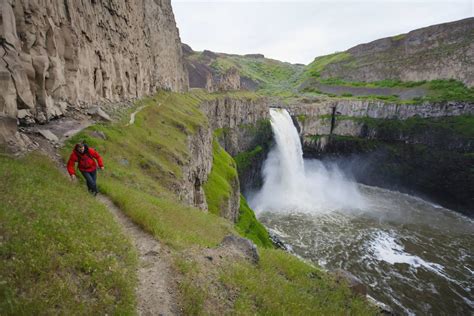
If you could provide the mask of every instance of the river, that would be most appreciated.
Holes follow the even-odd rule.
[[[474,285],[474,221],[460,214],[416,197],[401,193],[354,183],[333,164],[324,164],[317,160],[303,160],[299,137],[290,117],[285,110],[272,109],[270,115],[276,144],[269,154],[263,169],[264,183],[260,191],[248,195],[249,202],[264,225],[278,235],[296,254],[329,270],[341,268],[354,274],[367,286],[369,295],[393,308],[396,313],[411,315],[472,315],[474,311],[473,289]]]

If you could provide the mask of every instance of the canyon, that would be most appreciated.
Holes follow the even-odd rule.
[[[106,204],[149,234],[147,238],[157,240],[161,253],[148,251],[139,254],[145,259],[165,257],[167,267],[173,266],[173,290],[180,296],[183,313],[261,313],[289,312],[291,306],[304,306],[316,314],[376,313],[363,294],[350,292],[347,284],[285,252],[274,249],[276,244],[286,246],[277,238],[273,240],[245,200],[264,185],[264,168],[270,152],[276,148],[271,110],[278,108],[288,112],[287,130],[298,130],[291,142],[297,144],[300,137],[303,157],[334,165],[361,185],[377,186],[417,196],[472,217],[474,209],[474,89],[474,18],[432,26],[353,47],[344,52],[318,57],[308,65],[291,64],[267,58],[260,54],[238,55],[208,51],[198,52],[181,42],[170,0],[106,1],[55,1],[0,0],[0,142],[2,175],[16,187],[3,183],[0,192],[6,192],[9,214],[8,242],[18,237],[15,232],[17,214],[25,214],[25,227],[37,219],[33,205],[49,217],[58,204],[64,212],[78,211],[76,206],[64,205],[57,198],[33,200],[19,188],[39,181],[39,196],[49,196],[53,187],[72,200],[75,195],[98,213],[93,224],[87,223],[87,212],[67,221],[72,232],[76,219],[90,231],[100,233],[99,225],[111,226],[112,234],[97,237],[105,241],[97,248],[108,255],[96,254],[93,240],[86,239],[89,262],[82,262],[81,247],[64,246],[60,238],[53,238],[60,246],[51,257],[63,258],[63,246],[79,256],[72,271],[83,278],[77,282],[89,296],[109,302],[96,310],[109,312],[134,310],[132,278],[135,268],[133,248],[97,202],[74,186],[69,193],[66,180],[58,171],[75,143],[84,140],[104,154],[108,168],[99,177]],[[110,258],[128,258],[104,263],[113,271],[115,290],[100,292],[100,285],[107,289],[107,278],[95,288],[89,279],[95,273],[106,276],[101,262]],[[13,262],[15,250],[7,250],[4,261]],[[36,180],[28,182],[28,174],[22,173],[22,164]],[[38,234],[25,230],[22,239]],[[152,281],[141,276],[140,283]],[[46,233],[57,233],[55,226]],[[34,173],[36,160],[41,165]]]

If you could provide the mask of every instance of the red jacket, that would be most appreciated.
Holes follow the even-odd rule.
[[[70,175],[75,175],[75,163],[78,162],[78,167],[80,171],[91,172],[97,169],[97,162],[99,167],[103,168],[103,161],[101,157],[94,149],[86,147],[84,153],[81,154],[78,150],[76,145],[73,151],[70,156],[69,160],[67,164],[67,169]]]

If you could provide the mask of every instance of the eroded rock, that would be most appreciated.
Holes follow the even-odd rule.
[[[45,138],[50,141],[56,143],[60,142],[59,141],[58,137],[49,130],[47,129],[39,129],[38,132],[40,134]]]
[[[176,26],[170,0],[141,0],[126,2],[117,0],[105,1],[47,1],[41,4],[28,0],[0,1],[0,4],[0,101],[0,116],[16,119],[19,110],[28,110],[28,114],[21,112],[21,124],[30,124],[34,122],[43,124],[54,118],[64,115],[68,110],[81,109],[81,105],[111,103],[138,98],[153,93],[160,88],[176,91],[186,90],[188,86],[187,73],[183,64],[180,39]],[[99,112],[99,117],[108,120],[107,116]]]
[[[225,237],[221,243],[221,247],[227,247],[235,249],[242,253],[244,257],[245,257],[255,264],[258,263],[260,258],[258,252],[256,245],[251,241],[245,238],[239,237],[233,235],[229,235]]]

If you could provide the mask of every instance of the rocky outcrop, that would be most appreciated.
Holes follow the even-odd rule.
[[[212,134],[211,129],[207,126],[201,126],[196,133],[188,137],[188,146],[190,155],[190,159],[189,163],[183,166],[183,174],[184,184],[178,193],[184,201],[185,201],[189,204],[204,210],[207,210],[207,203],[203,188],[203,184],[207,181],[208,176],[211,171],[213,159],[212,152]]]
[[[321,73],[321,78],[339,78],[348,81],[376,81],[388,79],[393,79],[405,81],[418,81],[440,79],[456,79],[463,82],[468,86],[474,86],[474,17],[463,20],[431,26],[415,30],[408,33],[392,37],[383,38],[369,43],[356,46],[346,51],[348,57],[336,62],[328,64]]]
[[[204,101],[200,105],[201,110],[205,113],[208,118],[211,130],[221,130],[217,133],[219,143],[230,155],[235,156],[240,153],[253,149],[262,142],[268,142],[271,137],[271,130],[269,124],[263,124],[269,116],[268,108],[269,104],[267,99],[254,96],[224,96],[226,95]],[[230,187],[229,197],[225,201],[220,207],[220,215],[234,222],[238,220],[240,201],[241,187],[239,179],[241,175],[239,169],[239,177],[228,179]],[[266,151],[259,152],[262,163],[266,156]]]
[[[172,10],[170,0],[104,1],[52,1],[43,2],[20,0],[2,0],[0,18],[0,121],[3,141],[12,138],[17,130],[9,127],[14,126],[20,110],[23,120],[42,124],[71,110],[103,102],[113,102],[136,98],[152,93],[161,88],[178,91],[188,89],[188,77],[182,61],[181,45]]]
[[[255,142],[256,130],[259,122],[269,119],[269,107],[272,105],[268,99],[254,96],[248,97],[238,97],[236,98],[226,96],[203,102],[200,107],[209,119],[212,130],[220,129],[224,130],[220,138],[220,143],[230,155],[234,156],[241,152],[249,150],[256,146]]]
[[[216,85],[217,85],[217,90],[220,91],[225,91],[240,90],[241,85],[240,84],[240,74],[238,70],[234,67],[231,67],[224,73]]]
[[[202,52],[194,52],[189,45],[183,44],[183,51],[185,59],[185,64],[189,77],[189,86],[192,88],[201,88],[205,89],[209,92],[242,90],[254,90],[258,88],[258,83],[244,76],[241,76],[240,72],[234,65],[224,70],[216,68],[215,64],[218,58],[227,58],[232,55],[220,53],[216,53],[206,50]],[[256,58],[258,57],[248,56],[248,58]]]
[[[373,101],[347,100],[331,101],[299,103],[289,107],[297,125],[301,136],[305,155],[309,157],[334,159],[360,182],[425,196],[443,205],[472,215],[474,207],[474,177],[468,166],[473,164],[474,138],[472,131],[474,104],[467,102],[447,102],[432,104],[411,105],[395,104]]]

